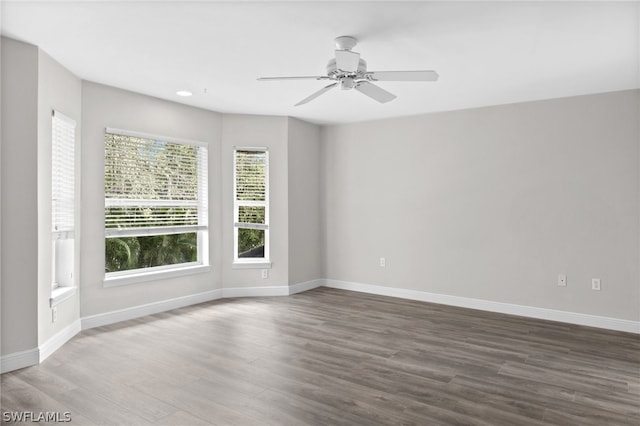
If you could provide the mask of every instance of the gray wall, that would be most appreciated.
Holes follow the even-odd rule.
[[[321,250],[320,163],[320,127],[291,117],[288,128],[288,176],[289,258],[289,281],[290,285],[323,278],[321,259]]]
[[[288,199],[287,143],[288,121],[286,117],[227,114],[223,115],[222,137],[223,145],[221,157],[222,165],[222,237],[223,282],[225,287],[244,287],[285,286],[289,284],[288,273]],[[267,279],[262,279],[260,269],[236,269],[232,267],[233,259],[233,151],[235,146],[267,147],[269,151],[270,241],[270,254],[272,265]]]
[[[638,110],[639,91],[620,92],[443,113],[323,128],[322,136],[323,148],[325,274],[326,278],[634,320],[640,319],[639,235],[640,200]],[[590,290],[592,277],[602,278],[602,292]],[[568,287],[556,286],[558,273],[568,274]],[[386,257],[387,267],[379,267],[379,257]]]
[[[2,37],[1,42],[2,127],[1,162],[2,205],[1,222],[2,233],[1,308],[1,355],[33,349],[38,343],[37,321],[38,243],[37,167],[38,59],[37,47]]]
[[[41,345],[56,333],[78,320],[80,315],[79,292],[75,293],[73,297],[62,302],[57,306],[58,316],[56,323],[52,323],[52,315],[50,303],[52,277],[51,272],[52,256],[51,235],[51,201],[52,131],[51,116],[53,108],[76,121],[76,205],[80,207],[80,173],[81,97],[81,80],[76,77],[45,53],[39,50],[38,71],[38,144],[37,148],[38,190],[38,318],[38,341]],[[79,268],[79,241],[78,237],[81,233],[80,221],[76,216],[76,226],[75,282],[78,286]]]
[[[83,317],[203,292],[221,288],[221,250],[219,234],[220,228],[220,180],[221,114],[183,105],[123,90],[88,82],[82,82],[82,203],[81,216],[82,226],[81,247],[81,316]],[[211,272],[117,287],[103,288],[104,264],[104,127],[112,127],[158,135],[202,141],[209,144],[209,226],[212,234],[209,240]]]

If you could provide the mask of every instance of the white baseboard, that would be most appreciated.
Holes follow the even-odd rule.
[[[115,323],[148,315],[154,314],[166,311],[222,298],[223,294],[222,288],[210,291],[147,304],[104,313],[81,318],[81,329],[83,330]]]
[[[157,313],[192,305],[222,298],[249,297],[282,296],[286,296],[318,287],[323,285],[324,280],[314,280],[289,286],[249,287],[223,288],[201,293],[128,308],[90,316],[81,318],[81,329],[83,330],[115,323]]]
[[[225,288],[222,289],[222,297],[225,298],[248,297],[278,296],[285,296],[289,295],[289,286],[270,286],[268,287],[247,287]]]
[[[27,350],[6,355],[0,358],[0,373],[4,373],[23,368],[39,364],[73,337],[81,330],[80,320],[77,320],[62,330],[57,333],[38,347]]]
[[[39,362],[43,361],[78,333],[81,331],[81,320],[77,320],[54,335],[39,347]]]
[[[373,285],[367,284],[326,279],[323,286],[334,288],[407,299],[454,306],[541,319],[613,330],[640,334],[640,321],[635,321],[571,312],[521,305],[432,293]]]
[[[83,330],[115,323],[144,316],[179,308],[222,298],[249,297],[280,296],[286,296],[309,289],[321,286],[325,280],[316,280],[289,286],[247,287],[223,288],[201,293],[123,309],[81,318],[81,329]]]
[[[39,364],[39,352],[38,348],[33,348],[28,350],[13,353],[0,357],[0,373],[4,373],[15,370]]]
[[[326,280],[322,279],[318,279],[295,284],[289,286],[289,295],[291,295],[306,291],[323,286]]]
[[[152,303],[94,315],[81,318],[81,329],[83,330],[115,323],[157,313],[218,299],[223,298],[248,297],[285,296],[310,289],[321,286],[325,280],[315,280],[288,286],[250,287],[223,288],[201,293]]]

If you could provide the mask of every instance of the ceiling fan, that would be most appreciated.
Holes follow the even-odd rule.
[[[379,81],[436,81],[439,77],[435,71],[426,70],[416,71],[367,71],[367,65],[365,60],[361,59],[360,54],[351,50],[358,43],[356,38],[348,36],[340,36],[335,39],[336,48],[335,53],[335,59],[330,59],[327,65],[327,76],[266,77],[259,77],[258,81],[289,80],[303,80],[307,79],[332,81],[332,83],[317,91],[299,102],[295,106],[306,104],[328,91],[338,86],[344,90],[354,89],[367,96],[381,103],[385,103],[394,100],[397,96],[372,83]]]

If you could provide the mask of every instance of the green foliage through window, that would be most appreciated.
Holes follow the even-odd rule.
[[[105,272],[112,272],[192,262],[197,261],[197,233],[192,233],[134,237],[114,237],[105,239]]]
[[[251,257],[256,257],[260,258],[264,257],[265,232],[264,230],[254,229],[238,228],[238,258]]]

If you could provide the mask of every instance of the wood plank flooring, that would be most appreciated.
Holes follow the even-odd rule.
[[[221,300],[81,332],[41,365],[1,375],[2,412],[71,412],[72,425],[280,425],[534,425],[640,425],[640,335],[629,334],[326,288],[320,288],[293,296]]]

